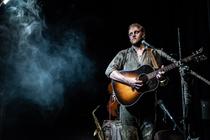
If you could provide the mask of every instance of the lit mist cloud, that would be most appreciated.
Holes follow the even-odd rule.
[[[1,44],[1,64],[5,67],[0,71],[5,73],[2,84],[4,85],[3,89],[7,94],[7,98],[11,99],[16,97],[20,97],[28,100],[47,109],[52,109],[55,107],[62,107],[64,98],[63,95],[65,91],[65,86],[69,86],[73,88],[76,84],[88,81],[94,73],[93,64],[84,52],[85,42],[85,35],[77,30],[72,29],[65,32],[61,39],[57,39],[63,43],[59,43],[52,40],[46,39],[47,33],[43,31],[47,28],[44,21],[40,16],[41,11],[35,0],[12,0],[7,6],[4,19],[1,23],[0,28],[0,40],[4,40]]]

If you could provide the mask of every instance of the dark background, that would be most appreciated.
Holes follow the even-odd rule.
[[[110,81],[104,74],[106,67],[119,50],[129,47],[127,32],[128,25],[134,22],[139,22],[146,28],[146,40],[157,48],[161,48],[173,57],[179,60],[179,50],[178,41],[180,41],[183,58],[190,55],[201,47],[204,47],[204,53],[208,56],[210,41],[209,43],[210,33],[210,5],[208,0],[198,1],[187,1],[179,0],[169,1],[165,0],[161,1],[150,0],[144,1],[139,0],[121,1],[101,0],[103,1],[83,0],[40,0],[36,3],[42,8],[42,15],[45,20],[47,28],[51,38],[59,38],[60,33],[56,34],[58,31],[62,33],[69,28],[76,28],[85,33],[85,52],[89,59],[94,62],[94,74],[92,78],[84,83],[73,85],[67,85],[64,92],[64,104],[61,108],[49,110],[41,109],[29,101],[15,98],[12,103],[4,103],[4,86],[1,86],[1,102],[0,139],[6,140],[15,139],[29,140],[38,139],[55,139],[64,140],[68,139],[83,140],[94,139],[93,134],[95,127],[94,121],[91,113],[97,105],[101,105],[97,113],[100,123],[109,116],[106,107],[109,97],[107,87]],[[208,134],[203,132],[205,125],[203,123],[202,114],[200,101],[210,101],[209,86],[204,82],[194,76],[190,76],[190,87],[193,97],[193,124],[196,128],[194,131],[195,135],[202,136]],[[168,85],[159,96],[169,108],[177,122],[181,121],[182,117],[181,97],[180,80],[178,70],[176,69],[168,73],[170,79]],[[189,63],[190,69],[209,80],[209,60],[197,63]],[[180,32],[180,40],[178,40],[178,28]],[[3,78],[6,71],[1,70]],[[88,84],[88,88],[82,88]],[[3,15],[3,5],[1,11]],[[88,73],[83,74],[88,76]],[[94,83],[90,85],[87,83]]]

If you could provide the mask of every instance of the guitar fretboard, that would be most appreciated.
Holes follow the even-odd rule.
[[[192,55],[185,58],[180,61],[174,62],[176,63],[169,64],[169,65],[164,67],[152,72],[147,74],[148,81],[149,80],[153,78],[156,77],[157,74],[162,71],[166,72],[171,70],[179,66],[181,62],[186,62],[190,61],[202,52],[203,51],[201,51],[197,52],[197,53]]]
[[[161,71],[162,71],[166,72],[171,70],[177,67],[178,66],[178,62],[174,63],[173,63],[160,69],[159,69],[148,74],[147,73],[148,80],[152,79],[152,78],[156,77],[157,74]]]

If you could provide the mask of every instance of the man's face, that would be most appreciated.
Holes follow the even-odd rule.
[[[137,44],[140,40],[141,42],[141,40],[144,36],[144,32],[141,31],[141,28],[135,27],[136,26],[132,27],[131,27],[128,32],[128,34],[131,44],[133,45]]]

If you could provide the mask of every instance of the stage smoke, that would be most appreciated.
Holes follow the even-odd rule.
[[[60,38],[56,40],[51,40],[47,32],[47,26],[41,14],[40,8],[35,0],[12,0],[5,8],[4,16],[1,17],[0,32],[0,38],[1,44],[0,51],[1,55],[0,59],[1,71],[1,90],[8,103],[14,99],[21,98],[39,106],[44,109],[51,110],[55,108],[59,108],[63,107],[65,87],[74,89],[74,85],[82,84],[91,79],[92,75],[94,74],[93,63],[86,55],[84,52],[85,42],[85,35],[77,29],[72,29],[66,30]],[[75,94],[73,92],[68,94]]]

